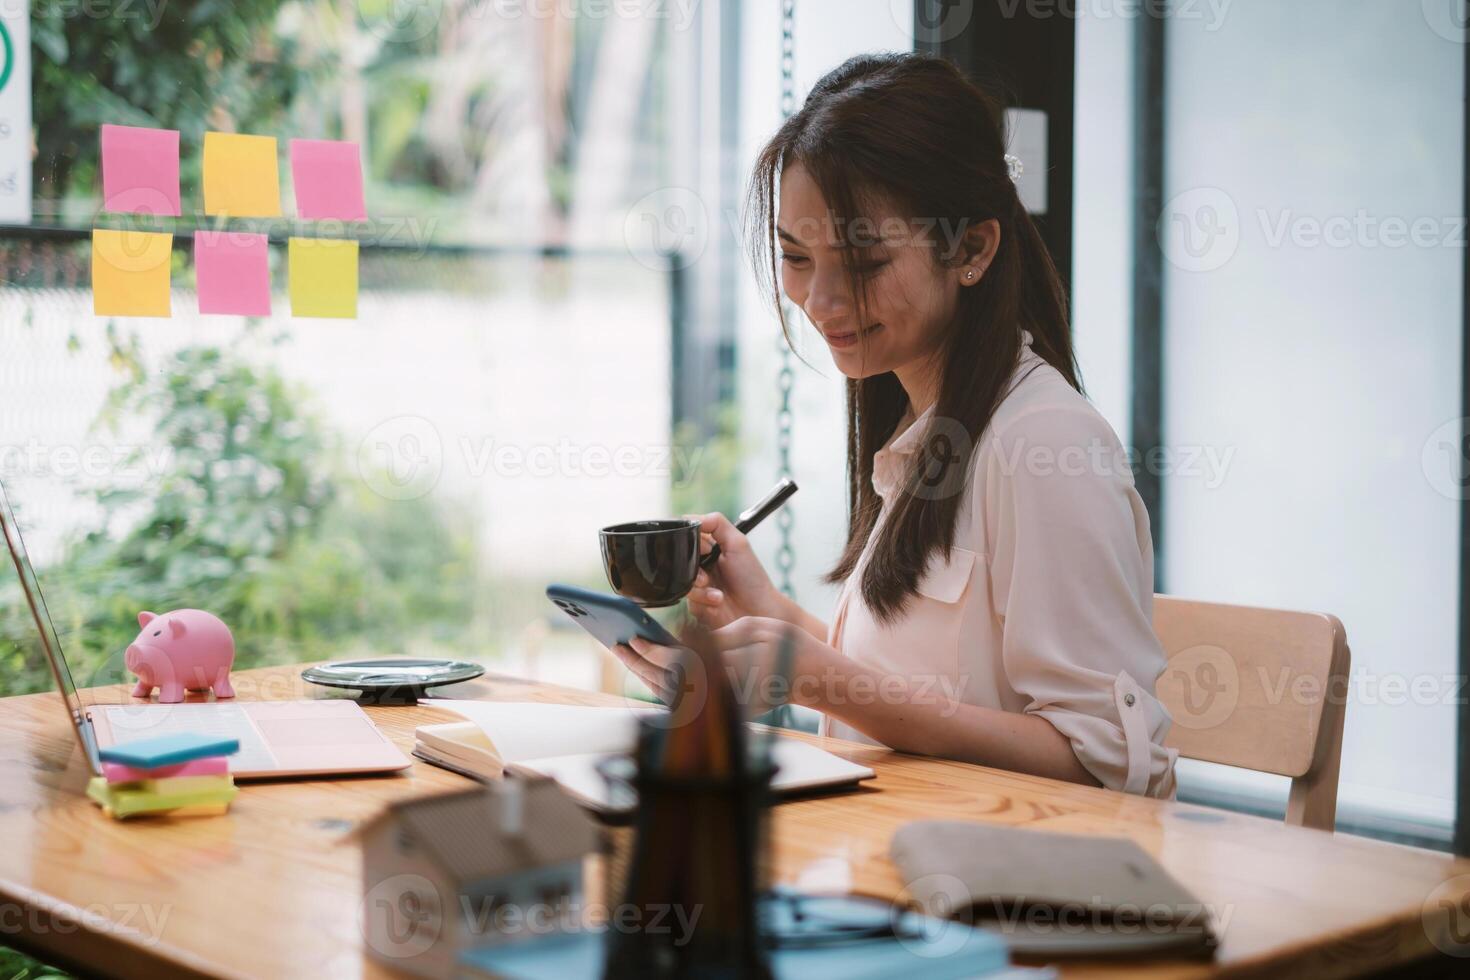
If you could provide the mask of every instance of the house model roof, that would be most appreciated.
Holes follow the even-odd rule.
[[[578,859],[593,849],[596,841],[594,824],[584,811],[551,780],[508,777],[507,782],[465,791],[395,802],[361,829],[364,834],[386,821],[394,819],[441,868],[462,882],[518,872],[528,868]],[[519,787],[519,804],[508,784],[512,779]],[[521,812],[507,814],[506,808],[518,806]],[[507,822],[513,831],[506,833]]]

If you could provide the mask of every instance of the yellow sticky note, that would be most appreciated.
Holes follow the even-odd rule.
[[[171,270],[172,234],[119,230],[94,229],[92,241],[92,279],[95,315],[171,317]]]
[[[292,238],[288,242],[289,292],[293,317],[356,318],[357,312],[359,243],[348,240]]]
[[[277,147],[275,137],[213,132],[206,132],[203,149],[203,193],[205,214],[238,217],[272,217],[281,215]]]

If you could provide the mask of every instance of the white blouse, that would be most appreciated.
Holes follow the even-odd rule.
[[[867,608],[858,585],[869,555],[865,552],[842,590],[829,634],[830,645],[870,669],[909,678],[911,691],[949,694],[964,703],[1042,716],[1069,739],[1080,763],[1109,789],[1172,798],[1177,751],[1162,745],[1172,720],[1152,692],[1167,662],[1152,628],[1153,560],[1148,517],[1119,440],[1101,414],[1034,350],[1026,333],[1016,375],[974,454],[958,513],[953,547],[947,560],[937,552],[897,620],[885,626]],[[933,408],[897,432],[874,457],[873,486],[883,501],[882,522],[909,457],[922,447],[922,437],[933,420]],[[845,724],[826,717],[822,731],[836,737],[873,742]]]

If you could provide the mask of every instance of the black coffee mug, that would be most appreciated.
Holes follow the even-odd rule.
[[[700,537],[700,521],[696,519],[638,521],[606,527],[600,533],[601,550],[608,581],[615,592],[643,607],[660,607],[674,605],[684,598],[693,587],[699,567]]]

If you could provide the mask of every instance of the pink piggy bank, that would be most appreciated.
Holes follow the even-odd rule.
[[[159,690],[159,703],[176,703],[184,700],[185,691],[213,691],[217,699],[235,696],[228,677],[234,658],[234,639],[226,624],[210,613],[191,608],[159,615],[145,611],[138,615],[141,631],[125,652],[125,666],[139,678],[131,694],[135,697],[149,697],[156,686]]]

